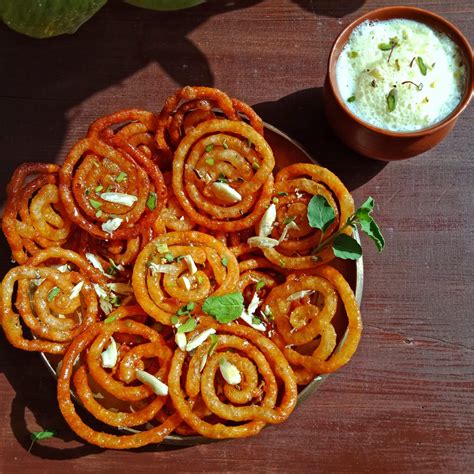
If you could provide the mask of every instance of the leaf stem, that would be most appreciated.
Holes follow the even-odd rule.
[[[343,227],[342,227],[336,232],[323,241],[313,250],[312,255],[316,255],[329,244],[337,237],[348,227],[353,225],[353,224],[357,219],[355,215],[355,214],[351,216],[347,219],[347,220]]]

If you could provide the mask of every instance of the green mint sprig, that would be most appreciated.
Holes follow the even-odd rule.
[[[384,238],[379,227],[371,215],[374,207],[374,200],[370,196],[347,220],[345,224],[336,232],[327,238],[321,241],[319,245],[313,250],[312,254],[316,255],[325,248],[331,245],[335,256],[344,259],[356,260],[362,256],[362,249],[357,241],[343,232],[348,227],[356,228],[359,227],[375,244],[379,252],[383,250],[385,243]],[[334,211],[326,199],[321,195],[315,195],[310,201],[308,205],[308,221],[310,226],[324,232],[331,224],[335,220],[335,215]]]
[[[38,441],[50,438],[54,436],[56,432],[49,430],[45,430],[47,431],[42,431],[34,432],[30,433],[31,441],[31,443],[29,447],[28,451],[29,453],[36,442],[37,441]]]

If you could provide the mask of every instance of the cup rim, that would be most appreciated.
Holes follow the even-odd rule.
[[[360,125],[372,131],[386,136],[400,138],[413,138],[422,137],[436,132],[454,122],[467,107],[474,92],[473,79],[474,71],[473,58],[474,54],[469,42],[460,29],[443,17],[431,11],[415,7],[403,6],[389,6],[370,11],[354,20],[341,31],[332,45],[328,61],[328,71],[329,85],[333,95],[344,112]],[[361,119],[348,108],[339,93],[335,71],[340,52],[336,58],[336,50],[345,36],[349,37],[353,30],[366,20],[380,21],[375,18],[381,14],[394,12],[393,16],[381,21],[392,19],[412,19],[406,17],[407,13],[417,14],[421,17],[429,18],[444,28],[437,28],[447,35],[461,50],[467,60],[467,74],[464,94],[456,108],[445,118],[429,127],[414,131],[400,132],[384,129],[373,125]],[[437,29],[428,20],[427,26]],[[422,23],[422,20],[413,20]],[[347,38],[341,49],[347,41]]]

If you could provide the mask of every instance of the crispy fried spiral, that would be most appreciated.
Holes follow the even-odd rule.
[[[137,370],[143,370],[166,382],[172,353],[158,333],[147,326],[129,319],[95,324],[76,338],[69,348],[63,359],[58,378],[58,402],[63,416],[78,436],[97,446],[115,449],[127,449],[139,447],[151,443],[159,443],[181,422],[181,418],[176,414],[169,417],[163,423],[134,434],[121,436],[96,431],[84,423],[77,413],[70,394],[72,380],[76,392],[85,409],[105,424],[115,427],[139,427],[154,420],[166,401],[166,396],[156,396],[148,385],[137,383]],[[104,368],[102,354],[112,342],[111,338],[117,338],[121,335],[135,336],[135,343],[117,344],[117,359],[111,368]],[[74,368],[75,360],[79,360],[79,365]]]
[[[275,163],[273,154],[267,142],[255,130],[245,123],[226,120],[211,120],[199,124],[184,137],[176,151],[173,163],[173,189],[176,197],[183,209],[195,222],[207,228],[226,232],[240,230],[250,227],[262,216],[269,204],[273,187],[273,177],[271,173]],[[227,191],[222,191],[223,186]]]
[[[276,175],[274,198],[277,210],[277,220],[272,232],[271,237],[279,240],[288,221],[294,222],[297,227],[288,229],[287,238],[280,243],[277,247],[263,250],[265,257],[270,261],[287,269],[309,269],[328,262],[333,259],[334,255],[331,248],[327,248],[317,253],[313,253],[314,249],[325,239],[344,226],[348,218],[354,211],[354,202],[349,192],[337,176],[325,168],[313,164],[299,163],[284,168]],[[309,201],[315,195],[323,195],[334,210],[335,219],[325,232],[311,228],[308,222],[307,211]],[[349,226],[343,232],[350,235],[352,231]]]
[[[67,216],[63,206],[59,199],[58,186],[58,176],[59,166],[54,164],[32,163],[25,163],[17,168],[7,188],[7,201],[2,221],[2,228],[12,251],[13,258],[20,264],[25,263],[29,256],[33,255],[45,248],[64,245],[69,237],[71,230],[71,222]]]
[[[240,121],[244,117],[257,132],[263,135],[263,123],[261,119],[250,106],[236,99],[232,99],[223,92],[217,89],[206,87],[196,87],[186,86],[167,99],[159,117],[156,138],[158,148],[169,156],[175,151],[181,139],[200,123],[217,118],[215,112],[222,114],[228,120]],[[181,100],[185,102],[180,105]]]
[[[209,339],[199,346],[190,356],[186,370],[185,363],[188,353],[176,349],[172,360],[169,378],[170,396],[177,411],[185,422],[199,433],[210,438],[231,438],[246,437],[256,434],[268,423],[274,424],[284,422],[294,409],[297,398],[296,384],[293,372],[280,350],[266,337],[254,330],[237,324],[219,325],[207,318],[202,318],[201,324],[190,337],[194,337],[207,327],[213,327],[217,332],[217,345],[214,352],[209,356],[210,343]],[[223,358],[238,368],[242,381],[235,385],[228,384],[219,373],[219,365]],[[193,409],[191,402],[196,402],[202,399],[207,409],[204,416]],[[201,369],[204,357],[204,367],[201,375]]]
[[[7,338],[12,345],[18,348],[29,351],[40,351],[55,354],[62,354],[73,339],[79,335],[89,326],[95,322],[98,316],[97,298],[91,283],[84,275],[77,272],[62,272],[52,268],[23,265],[11,269],[3,279],[1,293],[2,326]],[[24,338],[22,322],[30,329],[35,338],[32,340]],[[18,313],[14,310],[13,306],[17,309]]]
[[[336,370],[349,361],[357,348],[361,336],[362,324],[360,313],[354,294],[348,283],[340,273],[332,267],[325,265],[312,270],[313,275],[295,274],[290,275],[285,283],[273,289],[265,301],[271,311],[278,330],[275,334],[274,339],[283,351],[289,362],[293,365],[302,367],[313,374],[329,373]],[[339,299],[343,303],[348,319],[347,335],[340,349],[335,351],[337,339],[337,333],[332,323]],[[298,348],[318,340],[320,341],[309,356],[298,352]]]
[[[113,147],[95,137],[82,139],[73,147],[60,170],[60,196],[70,219],[80,227],[96,238],[109,240],[128,239],[136,237],[154,222],[160,213],[166,198],[166,189],[162,175],[157,166],[140,151],[130,145],[126,152],[122,149]],[[125,204],[111,201],[110,194],[128,195],[134,202]],[[118,228],[112,231],[106,229],[106,223],[114,219],[120,219]],[[128,152],[132,153],[131,147],[135,150],[133,158]],[[150,198],[154,204],[150,208]]]
[[[206,298],[212,295],[216,296],[234,292],[237,288],[239,273],[237,260],[230,250],[218,240],[206,234],[194,231],[186,232],[171,232],[158,237],[147,245],[138,256],[134,267],[132,283],[136,299],[145,311],[159,322],[169,325],[171,316],[176,313],[181,306],[192,301],[198,305]],[[190,257],[196,266],[194,272],[186,259]]]

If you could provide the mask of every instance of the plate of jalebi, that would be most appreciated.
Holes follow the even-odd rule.
[[[357,248],[360,242],[354,223],[357,215],[368,216],[374,203],[356,211],[349,191],[331,171],[318,165],[299,145],[271,125],[265,124],[250,106],[214,88],[186,86],[167,99],[160,113],[125,109],[94,121],[60,164],[26,163],[18,167],[9,183],[2,227],[16,264],[2,279],[1,325],[8,341],[19,349],[40,353],[57,380],[57,403],[69,427],[86,442],[109,449],[129,449],[157,443],[190,444],[256,435],[266,426],[285,422],[300,400],[317,387],[326,376],[349,362],[361,338],[362,259],[350,260],[333,243],[350,239]],[[97,422],[87,423],[77,410],[80,404]]]

